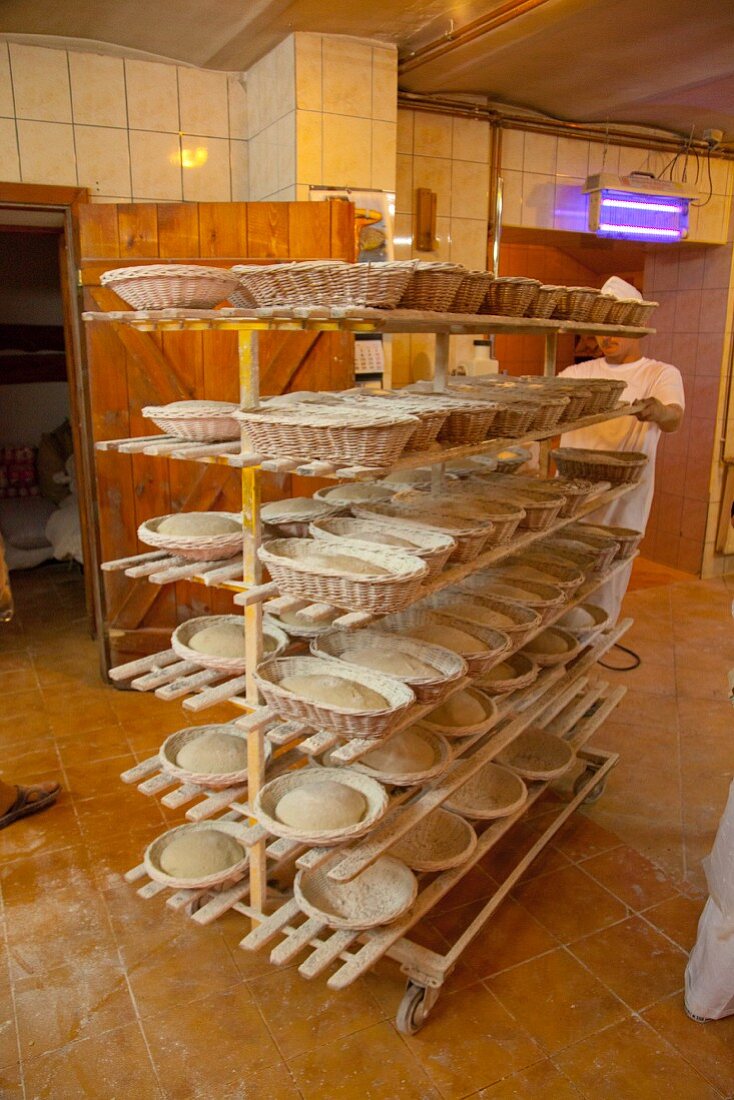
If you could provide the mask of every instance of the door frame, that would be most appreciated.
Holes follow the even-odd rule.
[[[3,210],[53,212],[61,213],[59,263],[72,429],[75,455],[79,465],[77,479],[83,552],[86,607],[90,633],[99,640],[103,640],[97,507],[94,489],[94,467],[85,343],[82,337],[79,292],[78,212],[80,205],[89,202],[88,188],[0,182],[0,218]],[[101,670],[106,673],[104,656],[100,653]]]

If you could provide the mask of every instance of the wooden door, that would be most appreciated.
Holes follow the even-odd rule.
[[[203,262],[214,267],[265,259],[353,258],[353,207],[342,203],[144,204],[93,204],[81,209],[79,246],[84,310],[105,310],[127,308],[113,292],[99,285],[99,275],[108,268],[166,262]],[[143,406],[194,398],[239,401],[236,333],[142,333],[125,326],[94,322],[85,326],[92,433],[95,441],[149,434],[155,429],[140,415]],[[135,534],[143,520],[177,510],[240,509],[240,474],[226,467],[105,451],[95,453],[96,493],[99,561],[112,560],[146,550]],[[104,573],[104,642],[110,666],[165,646],[176,623],[198,614],[231,612],[231,594],[187,582],[160,587],[116,573]],[[345,388],[353,383],[353,339],[345,334],[265,333],[260,338],[261,390],[269,395],[294,389]],[[291,478],[263,475],[264,500],[292,494]],[[311,481],[308,494],[319,485]]]

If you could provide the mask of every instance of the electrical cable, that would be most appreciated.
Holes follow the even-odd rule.
[[[639,655],[633,650],[616,642],[613,648],[619,650],[628,655],[632,658],[633,663],[622,666],[610,665],[601,660],[597,662],[600,667],[617,672],[626,672],[631,671],[639,667],[642,663]]]

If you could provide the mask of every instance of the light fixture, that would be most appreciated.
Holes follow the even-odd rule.
[[[657,179],[648,173],[633,173],[628,176],[618,176],[606,173],[600,173],[587,178],[582,192],[589,195],[588,218],[589,229],[598,236],[663,243],[679,241],[688,235],[688,204],[699,192],[683,183]]]

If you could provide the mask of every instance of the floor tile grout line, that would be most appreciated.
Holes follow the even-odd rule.
[[[18,1071],[19,1073],[23,1100],[27,1100],[27,1093],[23,1060],[21,1051],[20,1034],[18,1023],[16,998],[15,993],[15,984],[9,967],[10,955],[10,948],[7,925],[4,915],[5,911],[4,895],[1,895],[3,919],[0,923],[0,931],[6,958],[8,962],[8,978],[16,1041]]]

